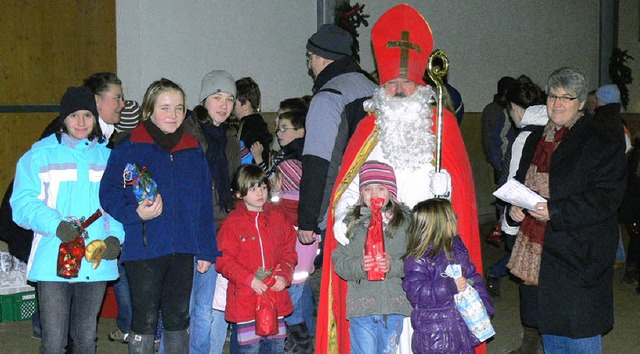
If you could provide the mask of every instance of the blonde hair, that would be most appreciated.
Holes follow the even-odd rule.
[[[177,84],[172,81],[165,78],[161,78],[161,79],[153,82],[147,89],[144,96],[142,105],[142,111],[141,120],[144,121],[149,119],[154,112],[154,107],[157,100],[159,96],[163,93],[167,91],[175,91],[179,93],[182,97],[183,104],[185,105],[184,109],[186,114],[187,109],[186,104],[186,96],[182,88]]]
[[[411,214],[411,222],[409,228],[409,240],[405,257],[412,257],[416,259],[421,257],[428,251],[427,257],[434,257],[442,251],[445,252],[447,259],[451,260],[453,257],[453,241],[457,234],[457,219],[450,201],[439,198],[434,198],[420,202],[413,207]]]

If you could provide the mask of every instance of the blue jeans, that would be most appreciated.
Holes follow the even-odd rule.
[[[310,336],[313,337],[315,336],[315,325],[314,310],[317,306],[314,296],[313,289],[309,280],[304,283],[303,292],[300,301],[300,306],[303,312],[302,316],[306,323]]]
[[[385,353],[394,353],[398,346],[399,337],[402,332],[404,316],[398,315],[372,315],[368,316],[356,317],[350,319],[350,330],[351,354]]]
[[[73,353],[96,353],[96,338],[97,320],[106,290],[106,281],[69,283],[65,282],[54,282],[40,281],[38,285],[38,299],[40,310],[40,318],[42,326],[42,338],[40,352],[45,353],[65,353],[68,336],[73,340]]]
[[[118,307],[118,315],[116,321],[118,327],[122,333],[129,333],[131,330],[131,320],[132,312],[131,297],[125,271],[124,265],[118,261],[118,266],[119,278],[113,285],[115,295]]]
[[[206,273],[201,273],[197,271],[197,262],[194,268],[193,285],[190,302],[190,353],[221,353],[226,338],[227,328],[227,323],[224,317],[224,312],[212,309],[213,300],[216,284],[216,279],[218,274],[213,263]]]
[[[308,278],[305,282],[298,284],[293,284],[287,289],[289,293],[294,309],[292,314],[284,318],[287,325],[294,325],[302,323],[304,321],[306,324],[310,335],[314,336],[315,330],[315,321],[313,315],[313,311],[315,306],[313,296],[313,290]]]
[[[620,232],[618,245],[616,253],[616,259],[615,257],[616,262],[625,262],[626,257],[625,252],[625,250],[622,238],[621,227],[622,226],[618,225],[619,232],[619,234]]]
[[[542,334],[543,345],[546,354],[562,354],[566,353],[577,354],[602,354],[602,337],[601,335],[585,338],[576,339],[562,336],[558,336],[546,334]]]
[[[238,347],[237,353],[243,354],[274,353],[284,353],[284,338],[274,339],[264,338],[257,342],[251,344]]]
[[[512,248],[515,243],[516,235],[504,234],[505,250],[506,254],[501,257],[494,265],[489,268],[488,275],[497,278],[501,278],[506,276],[510,274],[510,270],[506,267],[510,258]]]

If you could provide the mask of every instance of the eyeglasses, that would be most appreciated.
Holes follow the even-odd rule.
[[[309,65],[309,61],[310,63],[312,57],[312,53],[308,51],[306,53],[306,64]]]
[[[550,102],[555,102],[556,100],[560,102],[561,103],[567,103],[569,102],[577,99],[577,97],[563,96],[558,96],[551,94],[549,94],[547,98],[547,101]]]
[[[288,130],[297,130],[296,128],[292,127],[276,127],[276,133],[279,132],[286,132]]]

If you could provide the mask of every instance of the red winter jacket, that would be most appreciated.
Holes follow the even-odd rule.
[[[268,203],[264,205],[264,211],[259,212],[248,211],[243,201],[238,201],[236,209],[231,212],[222,223],[218,236],[218,247],[223,255],[217,259],[216,270],[229,280],[227,292],[226,320],[235,323],[254,320],[257,295],[250,286],[257,270],[262,264],[260,240],[262,240],[265,268],[272,271],[280,263],[280,269],[275,274],[283,277],[289,286],[292,279],[294,269],[297,262],[297,255],[295,251],[295,243],[297,236],[295,229],[282,212]],[[294,310],[288,293],[285,289],[279,292],[270,291],[269,295],[274,295],[279,317],[289,315]]]

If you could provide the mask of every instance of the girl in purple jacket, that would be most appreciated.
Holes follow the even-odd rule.
[[[413,307],[411,321],[414,332],[412,336],[412,349],[414,353],[475,353],[474,347],[481,344],[470,332],[456,307],[454,295],[469,286],[473,286],[479,294],[489,315],[493,315],[494,309],[487,291],[482,281],[482,276],[476,272],[476,266],[470,261],[468,251],[457,233],[457,219],[450,202],[445,199],[434,198],[420,202],[412,209],[412,220],[409,229],[409,241],[404,262],[404,270],[403,287]],[[455,280],[445,275],[445,269],[450,264],[460,264],[463,276]]]

